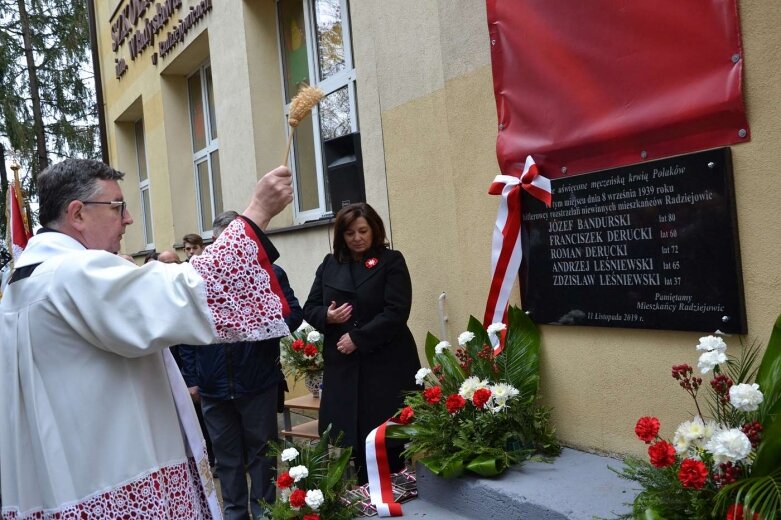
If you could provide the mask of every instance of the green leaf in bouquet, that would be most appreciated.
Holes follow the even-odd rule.
[[[761,422],[774,416],[777,422],[781,417],[781,316],[779,316],[775,323],[757,374],[756,382],[763,394],[764,399],[760,409],[759,417]]]
[[[497,459],[497,457],[489,455],[481,455],[471,460],[466,466],[466,469],[485,477],[491,477],[499,475],[503,470],[501,461]]]
[[[777,414],[772,419],[768,419],[763,426],[762,439],[757,449],[756,457],[753,463],[751,477],[758,476],[768,475],[778,470],[781,465],[781,414]],[[781,487],[778,492],[781,493]]]
[[[472,358],[475,358],[482,348],[483,345],[489,345],[491,344],[489,336],[482,323],[478,319],[473,316],[470,316],[467,328],[468,331],[474,333],[474,338],[465,345],[467,351]]]
[[[743,479],[722,488],[715,497],[714,515],[722,516],[730,505],[741,505],[744,511],[743,518],[748,519],[754,516],[747,512],[751,511],[763,520],[776,520],[781,514],[781,468],[777,468],[771,474]]]
[[[352,447],[348,447],[342,449],[338,458],[332,462],[328,469],[328,473],[326,479],[326,488],[329,489],[333,488],[342,478],[346,468],[349,463],[350,457],[352,453]]]
[[[435,363],[434,364],[435,346],[441,341],[430,332],[428,332],[426,337],[425,346],[425,352],[426,358],[430,367],[433,367]]]
[[[741,338],[741,351],[740,356],[733,356],[728,354],[728,360],[726,363],[726,372],[733,382],[745,382],[754,381],[757,375],[758,369],[758,361],[761,348],[760,344],[756,342],[749,345],[744,344]]]
[[[412,438],[416,435],[418,431],[418,427],[414,425],[398,425],[386,428],[386,438],[399,439],[408,439]]]
[[[318,454],[322,454],[327,453],[329,447],[330,437],[330,433],[332,428],[332,424],[329,424],[321,436],[317,444],[314,449],[314,453]],[[341,437],[341,433],[337,439],[334,444],[338,444]]]
[[[659,512],[655,509],[650,507],[644,510],[644,520],[665,520],[665,517]]]
[[[455,457],[449,457],[446,461],[439,457],[429,457],[425,458],[420,461],[423,464],[433,473],[444,478],[453,478],[461,476],[464,472],[464,461],[462,457],[457,456]]]
[[[759,415],[763,424],[762,440],[758,447],[756,456],[752,468],[752,477],[768,475],[777,470],[781,464],[781,317],[780,315],[775,324],[758,372],[756,381],[764,396]]]
[[[443,393],[448,393],[457,391],[461,384],[466,378],[464,371],[461,366],[459,361],[450,349],[446,349],[440,354],[434,354],[434,362],[442,366],[443,373],[445,380],[442,384]]]
[[[508,317],[509,324],[503,349],[497,357],[497,362],[504,377],[509,383],[519,390],[522,396],[536,396],[539,384],[539,360],[540,338],[538,329],[524,311],[514,306],[509,309]]]

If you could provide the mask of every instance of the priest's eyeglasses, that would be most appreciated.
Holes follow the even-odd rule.
[[[126,212],[126,205],[127,205],[126,201],[79,201],[86,205],[89,204],[94,204],[109,205],[113,208],[119,208],[120,218],[124,219]]]

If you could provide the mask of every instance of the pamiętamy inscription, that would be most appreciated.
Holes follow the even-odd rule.
[[[553,203],[551,208],[524,192],[522,203],[522,237],[524,258],[521,270],[522,305],[536,323],[699,331],[747,333],[737,230],[730,149],[725,148],[560,179],[552,181]]]

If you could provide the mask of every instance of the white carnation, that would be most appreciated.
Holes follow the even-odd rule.
[[[756,411],[759,405],[763,400],[763,395],[759,388],[758,384],[748,384],[743,383],[732,386],[729,391],[729,395],[732,406],[739,410],[746,412]]]
[[[498,383],[489,387],[492,393],[492,399],[498,403],[504,403],[509,399],[518,395],[520,391],[508,383]]]
[[[281,456],[281,460],[287,462],[292,460],[296,458],[299,454],[298,450],[296,448],[292,447],[286,449],[282,451]]]
[[[466,400],[471,400],[476,390],[487,387],[487,381],[481,380],[475,376],[467,377],[461,385],[458,393]]]
[[[491,397],[491,403],[489,404],[490,410],[494,413],[498,413],[507,407],[507,401],[515,396],[519,395],[519,390],[507,383],[498,383],[495,385],[490,385],[489,388],[492,392]]]
[[[724,352],[716,350],[713,350],[702,353],[698,362],[698,367],[701,373],[705,374],[714,369],[715,366],[720,364],[726,362],[727,358]]]
[[[717,432],[706,445],[705,449],[714,455],[714,463],[719,464],[727,462],[737,462],[746,458],[751,453],[751,442],[744,432],[736,428],[725,430]]]
[[[317,330],[313,330],[308,333],[307,337],[307,341],[310,343],[314,343],[319,342],[322,336]]]
[[[506,327],[507,328],[505,324],[500,322],[496,322],[498,323],[493,323],[487,327],[487,332],[492,335],[496,335],[500,332],[506,330]]]
[[[680,455],[684,454],[690,449],[690,444],[688,440],[684,434],[680,431],[681,427],[679,426],[674,435],[672,444],[675,448],[676,452]]]
[[[706,423],[697,415],[694,419],[681,423],[676,430],[673,439],[673,444],[678,454],[683,454],[692,450],[702,449],[712,436],[717,429],[717,425],[713,420]]]
[[[435,347],[435,353],[438,354],[442,354],[443,352],[451,347],[450,343],[446,341],[440,341]]]
[[[705,433],[702,439],[705,442],[709,441],[715,433],[721,429],[715,421],[709,420],[705,425]]]
[[[309,474],[308,469],[302,465],[301,465],[290,468],[289,474],[294,480],[294,482],[297,482],[304,478],[306,478]]]
[[[313,490],[309,490],[306,492],[305,503],[313,510],[318,510],[320,506],[324,503],[324,497],[323,493],[318,489]]]
[[[458,337],[458,342],[460,346],[464,346],[465,345],[469,342],[475,337],[474,333],[467,331],[461,333]]]
[[[280,495],[280,500],[284,503],[288,503],[290,495],[292,494],[293,488],[286,488],[281,490]]]
[[[708,352],[712,351],[725,352],[727,348],[726,344],[721,337],[714,336],[708,336],[700,338],[699,343],[696,348],[697,350],[702,351]]]
[[[415,381],[417,385],[423,386],[424,384],[425,379],[428,375],[432,373],[432,372],[429,368],[425,368],[425,367],[418,370],[415,375]]]

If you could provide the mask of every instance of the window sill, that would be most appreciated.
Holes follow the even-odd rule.
[[[335,217],[331,216],[327,216],[320,219],[290,226],[280,227],[265,230],[266,235],[271,235],[297,231],[300,230],[325,226],[331,225],[335,221]]]

